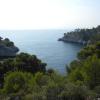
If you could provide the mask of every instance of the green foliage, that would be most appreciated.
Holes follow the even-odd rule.
[[[38,71],[44,72],[47,70],[45,68],[46,64],[41,62],[41,60],[40,60],[34,55],[30,55],[26,53],[20,53],[20,54],[16,56],[16,57],[13,61],[13,63],[16,69],[18,70],[30,72],[34,73]]]
[[[75,60],[71,62],[70,65],[71,66],[66,66],[67,73],[72,73],[70,72],[74,70],[78,67],[79,69],[82,65],[82,62],[78,61],[79,60]]]
[[[98,58],[100,58],[100,42],[98,42],[94,45],[90,45],[85,47],[78,53],[78,57],[80,60],[85,59],[89,57],[95,55],[93,54],[97,55]]]
[[[69,79],[69,81],[74,82],[74,83],[78,81],[83,82],[84,82],[84,76],[82,74],[81,70],[78,68],[75,69],[75,70],[70,73],[68,77]]]
[[[4,92],[7,94],[19,93],[21,91],[23,93],[25,93],[29,91],[30,87],[33,88],[31,87],[33,79],[33,75],[29,73],[17,72],[10,72],[6,74],[4,81]]]
[[[84,83],[90,87],[90,88],[94,88],[94,87],[99,85],[100,83],[100,71],[99,73],[100,69],[100,59],[97,59],[99,58],[95,55],[93,56],[92,56],[88,58],[84,61],[79,61],[82,63],[81,66],[79,65],[76,66],[76,63],[74,67],[75,67],[73,70],[73,66],[70,66],[70,70],[72,71],[68,74],[68,79],[73,82],[76,83],[74,82],[80,81]]]
[[[0,73],[1,77],[0,75],[1,88],[3,86],[4,78],[4,74],[5,74],[10,71],[10,72],[13,71],[11,72],[16,71],[29,72],[33,74],[35,74],[37,72],[41,72],[45,73],[46,71],[46,67],[45,69],[46,64],[41,62],[41,60],[40,60],[34,55],[30,55],[26,53],[22,53],[18,54],[15,58],[12,58],[6,59],[1,62],[0,63]]]
[[[4,87],[1,92],[2,92],[2,95],[0,97],[3,96],[5,96],[1,98],[10,98],[12,100],[17,100],[15,99],[20,98],[20,100],[71,100],[69,99],[76,100],[85,100],[86,97],[89,96],[89,90],[85,85],[81,84],[78,82],[74,84],[69,82],[66,77],[56,73],[53,73],[49,75],[48,74],[44,74],[40,72],[37,73],[33,76],[32,74],[24,72],[20,72],[16,71],[17,72],[10,72],[5,75]],[[1,99],[4,100],[6,99]]]
[[[62,93],[60,95],[61,98],[63,98],[63,100],[85,100],[88,95],[88,90],[86,86],[80,85],[76,85],[71,83],[67,83],[69,84],[66,84],[64,89]]]
[[[96,88],[95,87],[100,85],[100,71],[99,73],[100,69],[100,42],[98,42],[94,45],[90,45],[86,47],[78,53],[78,56],[79,60],[73,61],[67,69],[68,69],[68,77],[69,81],[76,83],[78,82],[76,81],[80,81],[83,85],[84,84],[88,86],[92,89]]]
[[[53,75],[47,76],[49,75],[44,75],[41,73],[37,73],[35,77],[37,78],[34,78],[38,84],[35,85],[33,91],[33,98],[39,98],[35,100],[71,100],[69,99],[76,100],[85,100],[85,99],[88,95],[88,91],[89,91],[87,87],[81,84],[81,86],[78,82],[77,84],[69,83],[66,78],[66,77],[63,76],[56,73],[51,74]],[[37,82],[37,80],[39,76],[39,80]]]
[[[96,55],[95,55],[91,57],[86,60],[82,69],[84,72],[85,73],[86,73],[85,81],[88,83],[91,88],[95,88],[94,87],[99,85],[100,83],[100,71],[99,73],[100,69],[100,59],[98,59]]]

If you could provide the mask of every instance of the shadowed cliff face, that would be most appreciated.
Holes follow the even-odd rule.
[[[0,58],[11,57],[17,56],[16,55],[16,54],[19,50],[14,44],[14,43],[7,38],[6,38],[3,40],[0,36]]]

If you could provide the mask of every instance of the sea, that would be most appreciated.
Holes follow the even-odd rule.
[[[8,38],[15,43],[16,46],[20,49],[19,53],[22,52],[31,53],[29,54],[35,55],[44,62],[47,63],[46,69],[47,67],[47,69],[51,69],[51,68],[62,74],[66,74],[66,66],[70,64],[73,60],[77,59],[77,54],[83,46],[78,44],[73,43],[69,43],[60,41],[57,40],[62,37],[64,33],[68,32],[68,30],[56,30],[58,29],[54,30],[54,29],[52,30],[1,30],[0,32],[0,36],[4,38]]]

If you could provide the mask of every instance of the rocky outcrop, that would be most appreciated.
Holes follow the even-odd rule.
[[[16,55],[16,53],[20,50],[18,48],[14,46],[12,47],[8,47],[4,45],[0,45],[0,57],[12,57]]]
[[[6,45],[6,44],[10,43],[8,44],[13,43],[9,40],[10,41],[0,40],[0,58],[11,57],[15,57],[17,52],[20,50],[14,45],[14,42],[13,45],[8,45],[10,46]]]
[[[76,37],[70,36],[68,36],[64,37],[66,36],[63,37],[58,39],[58,41],[61,41],[73,43],[83,44],[84,45],[88,43],[88,41],[83,40]]]

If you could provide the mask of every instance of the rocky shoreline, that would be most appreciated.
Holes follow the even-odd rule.
[[[64,38],[59,38],[58,41],[68,42],[71,43],[75,43],[85,45],[89,43],[89,41],[76,40],[68,38],[66,38],[62,37]]]
[[[71,43],[76,43],[84,45],[93,44],[97,42],[98,41],[100,41],[100,25],[95,28],[87,29],[75,29],[75,30],[70,32],[64,33],[64,36],[63,37],[58,39],[58,41],[70,42]]]

